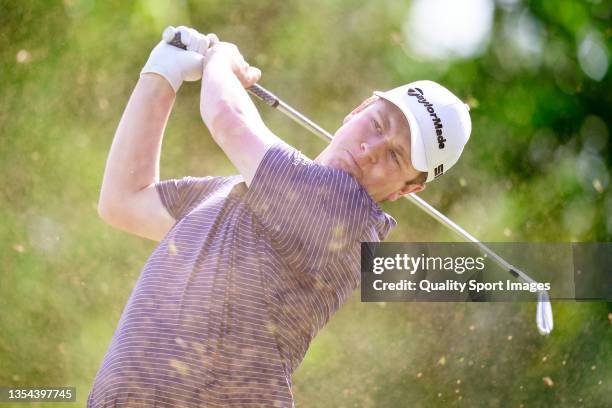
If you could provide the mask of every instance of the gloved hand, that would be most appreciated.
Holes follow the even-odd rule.
[[[177,29],[181,34],[181,41],[188,46],[186,51],[168,44],[162,39],[152,51],[147,62],[140,73],[141,76],[146,73],[155,73],[160,75],[166,79],[177,93],[183,81],[196,81],[201,79],[203,68],[203,61],[208,49],[220,41],[215,34],[204,35],[191,28],[180,25]]]

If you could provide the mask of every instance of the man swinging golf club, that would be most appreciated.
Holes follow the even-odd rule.
[[[148,259],[125,308],[88,398],[88,407],[143,406],[217,407],[240,406],[292,407],[291,376],[303,358],[312,339],[360,283],[360,242],[383,240],[396,223],[378,204],[425,188],[425,184],[444,173],[457,162],[472,128],[466,105],[445,88],[431,81],[419,81],[385,92],[376,92],[347,115],[331,143],[312,161],[281,140],[266,127],[245,89],[260,80],[261,71],[247,64],[235,46],[185,27],[178,27],[187,51],[160,42],[152,51],[120,121],[106,165],[99,206],[100,216],[112,226],[160,242]],[[159,181],[159,163],[163,132],[181,81],[202,79],[200,113],[213,138],[241,174],[228,177],[189,177]]]

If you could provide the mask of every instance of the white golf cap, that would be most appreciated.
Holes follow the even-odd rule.
[[[471,133],[471,121],[469,113],[469,107],[446,88],[435,82],[427,80],[423,80],[410,83],[385,92],[374,91],[374,94],[396,105],[404,114],[408,121],[411,134],[411,158],[414,169],[424,172],[428,172],[427,183],[447,172],[458,160]]]

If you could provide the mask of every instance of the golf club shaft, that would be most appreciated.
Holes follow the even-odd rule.
[[[247,91],[271,107],[280,111],[300,125],[307,129],[327,142],[330,142],[333,138],[333,136],[315,123],[294,109],[268,90],[257,84],[247,88]]]
[[[443,214],[419,197],[413,193],[405,196],[405,197],[439,222],[459,235],[466,240],[470,241],[518,280],[529,283],[537,283],[533,279],[515,267]],[[328,142],[332,140],[333,136],[315,123],[297,111],[261,86],[256,84],[246,90],[268,105],[279,110],[287,116],[319,137]],[[553,317],[547,291],[539,291],[538,296],[538,302],[536,316],[536,321],[540,334],[547,335],[553,330]],[[188,48],[182,43],[180,33],[173,27],[168,27],[163,34],[163,40],[170,44],[183,49]]]
[[[246,89],[247,91],[271,107],[277,109],[296,122],[310,131],[319,136],[324,140],[328,142],[332,140],[332,135],[327,132],[322,128],[312,121],[285,103],[269,91],[259,85],[256,84]],[[188,49],[182,42],[180,32],[176,31],[167,44],[169,44],[182,49]],[[164,37],[169,34],[164,33]]]
[[[531,283],[536,283],[536,281],[504,259],[487,246],[481,242],[424,200],[419,197],[416,194],[412,193],[404,196],[433,218],[456,233],[464,239],[473,243],[515,278],[524,282]],[[271,107],[277,109],[296,122],[329,143],[333,138],[333,136],[308,118],[294,109],[268,90],[257,84],[247,88],[247,91]],[[181,41],[180,32],[176,32],[172,38],[168,43],[179,48],[186,49],[186,47]]]

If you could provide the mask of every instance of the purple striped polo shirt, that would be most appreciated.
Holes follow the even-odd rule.
[[[159,182],[156,186],[162,202],[177,222],[148,259],[125,308],[88,398],[88,407],[217,407],[240,406],[292,407],[291,376],[302,360],[313,337],[360,283],[360,241],[382,241],[396,222],[392,217],[384,213],[352,176],[345,172],[317,164],[283,142],[279,142],[266,152],[248,189],[241,176],[221,177],[188,177]]]

